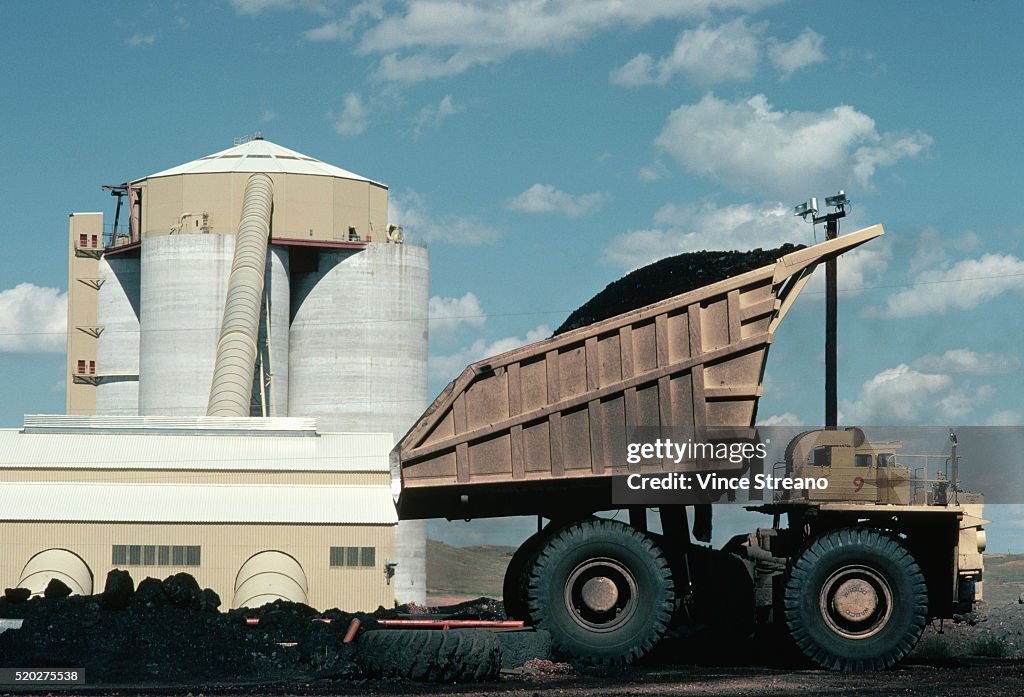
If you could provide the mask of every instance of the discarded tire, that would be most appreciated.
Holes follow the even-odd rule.
[[[368,678],[403,678],[420,682],[472,682],[498,679],[501,663],[501,644],[492,633],[480,630],[465,629],[461,630],[378,630],[361,633],[357,642],[356,658],[360,668]]]
[[[550,631],[555,652],[586,664],[612,666],[628,664],[648,653],[663,635],[673,612],[675,595],[670,568],[660,548],[653,539],[632,527],[612,520],[590,519],[565,527],[548,540],[535,559],[530,572],[528,599],[529,611],[538,628]]]
[[[795,561],[785,588],[784,608],[786,624],[795,643],[806,656],[822,667],[849,672],[880,670],[891,667],[911,651],[922,634],[927,619],[928,601],[926,581],[916,561],[898,538],[874,530],[855,528],[844,528],[824,534],[807,545]]]

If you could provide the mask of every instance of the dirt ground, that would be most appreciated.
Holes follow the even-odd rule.
[[[65,693],[126,697],[130,695],[170,695],[187,697],[309,695],[386,695],[394,697],[412,697],[416,695],[460,695],[466,697],[536,697],[540,696],[579,697],[675,696],[804,697],[815,695],[918,695],[932,697],[997,697],[1021,694],[1024,683],[1024,659],[966,659],[944,666],[921,664],[905,665],[889,671],[851,676],[816,670],[788,670],[758,667],[725,667],[651,666],[635,668],[617,675],[542,674],[532,675],[507,675],[498,683],[470,685],[437,685],[373,681],[358,681],[281,684],[163,688],[142,688],[130,685],[98,688],[80,687]],[[0,691],[4,695],[53,695],[57,690]]]

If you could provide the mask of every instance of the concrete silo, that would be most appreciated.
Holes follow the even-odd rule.
[[[111,255],[102,257],[98,262],[100,285],[98,293],[97,317],[102,317],[102,330],[97,339],[97,363],[103,368],[104,379],[96,385],[96,413],[111,415],[137,415],[139,411],[139,357],[140,323],[139,319],[140,297],[140,269],[139,260],[130,256]]]
[[[426,249],[388,239],[387,188],[382,184],[258,138],[114,188],[129,200],[130,234],[112,239],[99,263],[102,285],[97,296],[97,324],[106,326],[97,343],[96,414],[193,417],[214,414],[213,382],[236,392],[251,388],[249,410],[233,415],[317,417],[319,432],[388,432],[397,441],[426,406],[428,261]],[[424,533],[421,524],[400,526],[395,589],[400,601],[425,601]],[[268,191],[262,237],[246,237],[250,182],[263,176]],[[266,255],[240,260],[248,244]],[[244,331],[238,331],[239,316],[246,315]],[[264,274],[253,273],[253,265],[263,265]]]

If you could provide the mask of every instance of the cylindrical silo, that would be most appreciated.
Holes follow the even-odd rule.
[[[141,254],[141,314],[139,415],[203,416],[206,412],[235,238],[228,234],[177,234],[151,236],[143,239]]]
[[[428,256],[426,248],[405,244],[371,244],[362,250],[321,251],[317,271],[293,276],[293,315],[290,338],[288,411],[291,416],[316,416],[321,431],[391,432],[395,441],[404,434],[426,406],[427,354]]]
[[[147,237],[142,244],[141,321],[139,415],[201,416],[206,414],[227,287],[236,237],[230,234],[179,234]],[[263,325],[269,319],[271,344],[267,353],[274,375],[271,387],[272,413],[281,416],[286,415],[288,387],[288,342],[289,295],[287,250],[274,246],[266,262],[267,305]]]
[[[290,338],[288,411],[290,416],[316,416],[320,431],[347,432],[391,432],[394,441],[403,436],[426,406],[427,360],[428,254],[425,248],[404,244],[371,244],[359,251],[321,251],[317,271],[292,276],[293,315]],[[396,533],[397,569],[395,579],[395,595],[402,602],[425,602],[425,527],[421,521],[401,522]]]
[[[289,273],[289,253],[286,247],[272,245],[268,256],[265,284],[265,294],[266,304],[261,331],[260,345],[268,347],[264,358],[270,366],[263,371],[270,373],[269,385],[268,416],[288,416],[289,370],[290,298]],[[269,324],[269,343],[265,340]]]
[[[96,415],[139,415],[139,356],[140,258],[130,256],[104,256],[98,261],[99,273],[102,284],[98,292],[97,318],[102,330],[97,341],[97,371],[101,377],[96,389]]]

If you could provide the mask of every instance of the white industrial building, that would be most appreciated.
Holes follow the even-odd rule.
[[[397,600],[423,602],[425,594],[424,528],[422,522],[396,524],[386,454],[426,406],[428,261],[425,248],[404,243],[402,232],[388,222],[386,186],[257,137],[225,150],[109,189],[118,201],[113,223],[105,226],[101,213],[73,213],[69,223],[68,417],[26,417],[25,429],[0,433],[0,478],[4,487],[1,525],[9,544],[0,558],[2,583],[43,582],[39,566],[61,549],[81,560],[96,579],[115,567],[154,577],[186,569],[236,607],[246,601],[237,581],[248,573],[305,577],[305,596],[309,604],[363,609]],[[198,565],[180,561],[200,547]]]

